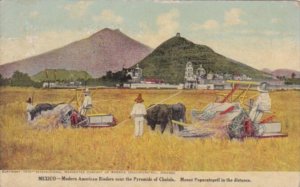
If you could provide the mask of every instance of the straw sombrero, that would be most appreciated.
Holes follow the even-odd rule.
[[[138,94],[137,98],[134,100],[135,102],[140,103],[144,102],[143,97],[142,99],[142,94]]]
[[[26,102],[28,103],[32,103],[32,100],[30,96]]]
[[[90,94],[90,92],[88,88],[87,88],[84,90],[84,94]]]
[[[264,93],[268,92],[268,84],[265,82],[264,82],[260,84],[257,89],[259,92],[266,92]]]

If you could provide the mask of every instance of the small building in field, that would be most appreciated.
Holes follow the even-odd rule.
[[[160,79],[154,78],[146,78],[142,81],[141,82],[141,83],[150,84],[163,84],[164,82],[165,81]]]
[[[78,81],[61,82],[58,81],[54,82],[43,82],[42,87],[45,88],[74,88],[82,86],[82,82]]]
[[[45,88],[53,88],[57,86],[59,84],[55,82],[43,82],[42,87]]]

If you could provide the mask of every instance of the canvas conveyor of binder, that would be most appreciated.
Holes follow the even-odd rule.
[[[232,84],[232,88],[229,93],[225,94],[219,93],[215,102],[209,104],[201,110],[197,110],[193,109],[191,112],[191,124],[172,120],[173,124],[181,125],[185,129],[179,132],[180,136],[188,138],[194,138],[198,137],[202,138],[209,137],[213,137],[217,136],[222,138],[226,137],[232,139],[243,139],[247,137],[264,138],[287,137],[287,134],[282,133],[281,122],[274,121],[275,115],[270,111],[263,111],[263,118],[257,122],[255,119],[251,119],[249,114],[251,110],[251,103],[246,103],[258,95],[254,95],[250,97],[247,94],[251,87],[261,85],[257,82],[247,81],[237,81],[229,80],[227,82]]]

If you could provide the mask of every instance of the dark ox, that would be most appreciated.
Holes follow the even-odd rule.
[[[183,122],[186,122],[186,109],[185,105],[184,105],[181,103],[176,103],[178,104],[173,104],[168,106],[172,109],[172,120]],[[179,131],[183,130],[185,128],[182,126],[178,125]]]
[[[41,114],[42,110],[43,111],[51,110],[56,106],[58,105],[55,105],[47,103],[40,103],[42,104],[37,104],[34,108],[34,109],[30,111],[31,119],[32,120],[36,117]]]
[[[161,128],[161,133],[163,133],[165,129],[168,124],[170,125],[170,132],[173,133],[173,127],[172,120],[181,121],[185,122],[185,115],[186,109],[184,105],[180,103],[176,103],[178,104],[169,105],[165,104],[152,105],[148,108],[146,117],[148,125],[150,126],[152,130],[155,130],[156,125],[159,124]],[[179,130],[183,130],[183,127],[179,126]]]

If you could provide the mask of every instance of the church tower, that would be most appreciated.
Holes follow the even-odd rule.
[[[188,81],[193,81],[194,80],[194,76],[193,67],[192,63],[189,61],[189,63],[188,61],[186,65],[185,76],[185,80]]]
[[[185,88],[189,89],[193,89],[196,88],[196,76],[194,74],[193,70],[193,66],[192,62],[188,61],[186,65],[185,74],[185,78],[184,76],[185,82]]]

